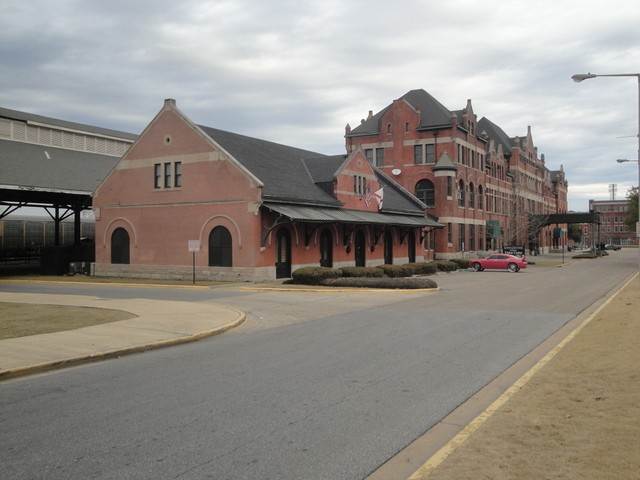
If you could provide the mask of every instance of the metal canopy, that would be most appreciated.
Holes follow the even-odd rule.
[[[388,213],[382,213],[334,208],[327,208],[286,204],[264,203],[263,206],[288,218],[293,221],[313,223],[339,223],[384,225],[421,228],[424,227],[443,228],[444,226],[433,220],[427,217],[422,217]]]

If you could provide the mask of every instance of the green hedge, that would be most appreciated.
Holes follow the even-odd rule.
[[[342,277],[338,278],[327,279],[323,281],[322,285],[337,287],[352,287],[390,289],[430,289],[437,288],[437,283],[430,278],[422,277],[414,277],[392,278],[385,277],[381,278],[363,277]]]
[[[384,271],[378,268],[374,267],[341,267],[340,269],[343,277],[384,277]]]
[[[458,267],[457,263],[449,261],[435,261],[438,271],[447,272],[455,271],[459,268]]]
[[[418,262],[416,263],[409,263],[402,266],[408,268],[412,271],[412,275],[432,275],[437,272],[437,268],[434,262]]]
[[[375,267],[345,267],[339,268],[317,267],[303,267],[292,272],[292,279],[285,283],[308,285],[317,285],[337,287],[355,287],[389,289],[426,289],[437,288],[437,284],[432,280],[425,277],[416,277],[411,275],[423,275],[427,272],[431,274],[436,272],[437,262],[423,262],[417,264],[395,265],[382,265]]]
[[[405,265],[399,265],[383,264],[385,265],[380,265],[375,268],[381,269],[386,277],[394,278],[403,277],[411,277],[413,274],[413,270]]]
[[[302,267],[292,272],[292,276],[293,282],[297,284],[320,285],[324,279],[337,278],[343,274],[340,269],[325,267]]]
[[[469,261],[468,259],[456,258],[455,259],[451,259],[450,261],[457,264],[458,265],[458,269],[467,269],[468,267]]]

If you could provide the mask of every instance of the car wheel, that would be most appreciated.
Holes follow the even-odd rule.
[[[474,262],[472,266],[473,270],[475,270],[477,272],[482,270],[480,263],[476,262]]]
[[[507,268],[509,272],[517,272],[519,269],[515,263],[510,263]]]

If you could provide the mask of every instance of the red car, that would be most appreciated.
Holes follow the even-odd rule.
[[[481,271],[487,269],[498,269],[500,270],[505,269],[511,272],[518,272],[520,269],[527,268],[527,261],[525,257],[521,258],[513,255],[505,254],[492,254],[485,258],[479,259],[473,259],[469,261],[469,267],[476,271]]]

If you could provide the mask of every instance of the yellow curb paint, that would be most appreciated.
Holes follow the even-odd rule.
[[[292,292],[315,293],[431,293],[439,290],[439,288],[423,289],[379,289],[357,288],[355,287],[350,289],[340,288],[314,289],[315,288],[294,288],[262,287],[240,287],[239,290],[254,291],[273,291]]]
[[[160,284],[132,283],[106,282],[79,282],[60,280],[0,280],[0,283],[13,283],[36,284],[52,284],[98,286],[108,286],[121,287],[123,286],[139,288],[167,288],[190,289],[209,289],[212,287],[197,285],[182,285]]]
[[[520,390],[524,387],[533,376],[547,364],[587,325],[630,283],[639,275],[635,274],[632,278],[625,283],[615,294],[608,299],[571,332],[555,347],[550,351],[529,370],[523,375],[493,403],[473,420],[451,440],[439,450],[406,480],[423,480],[452,453],[460,446],[489,418],[503,405]]]

